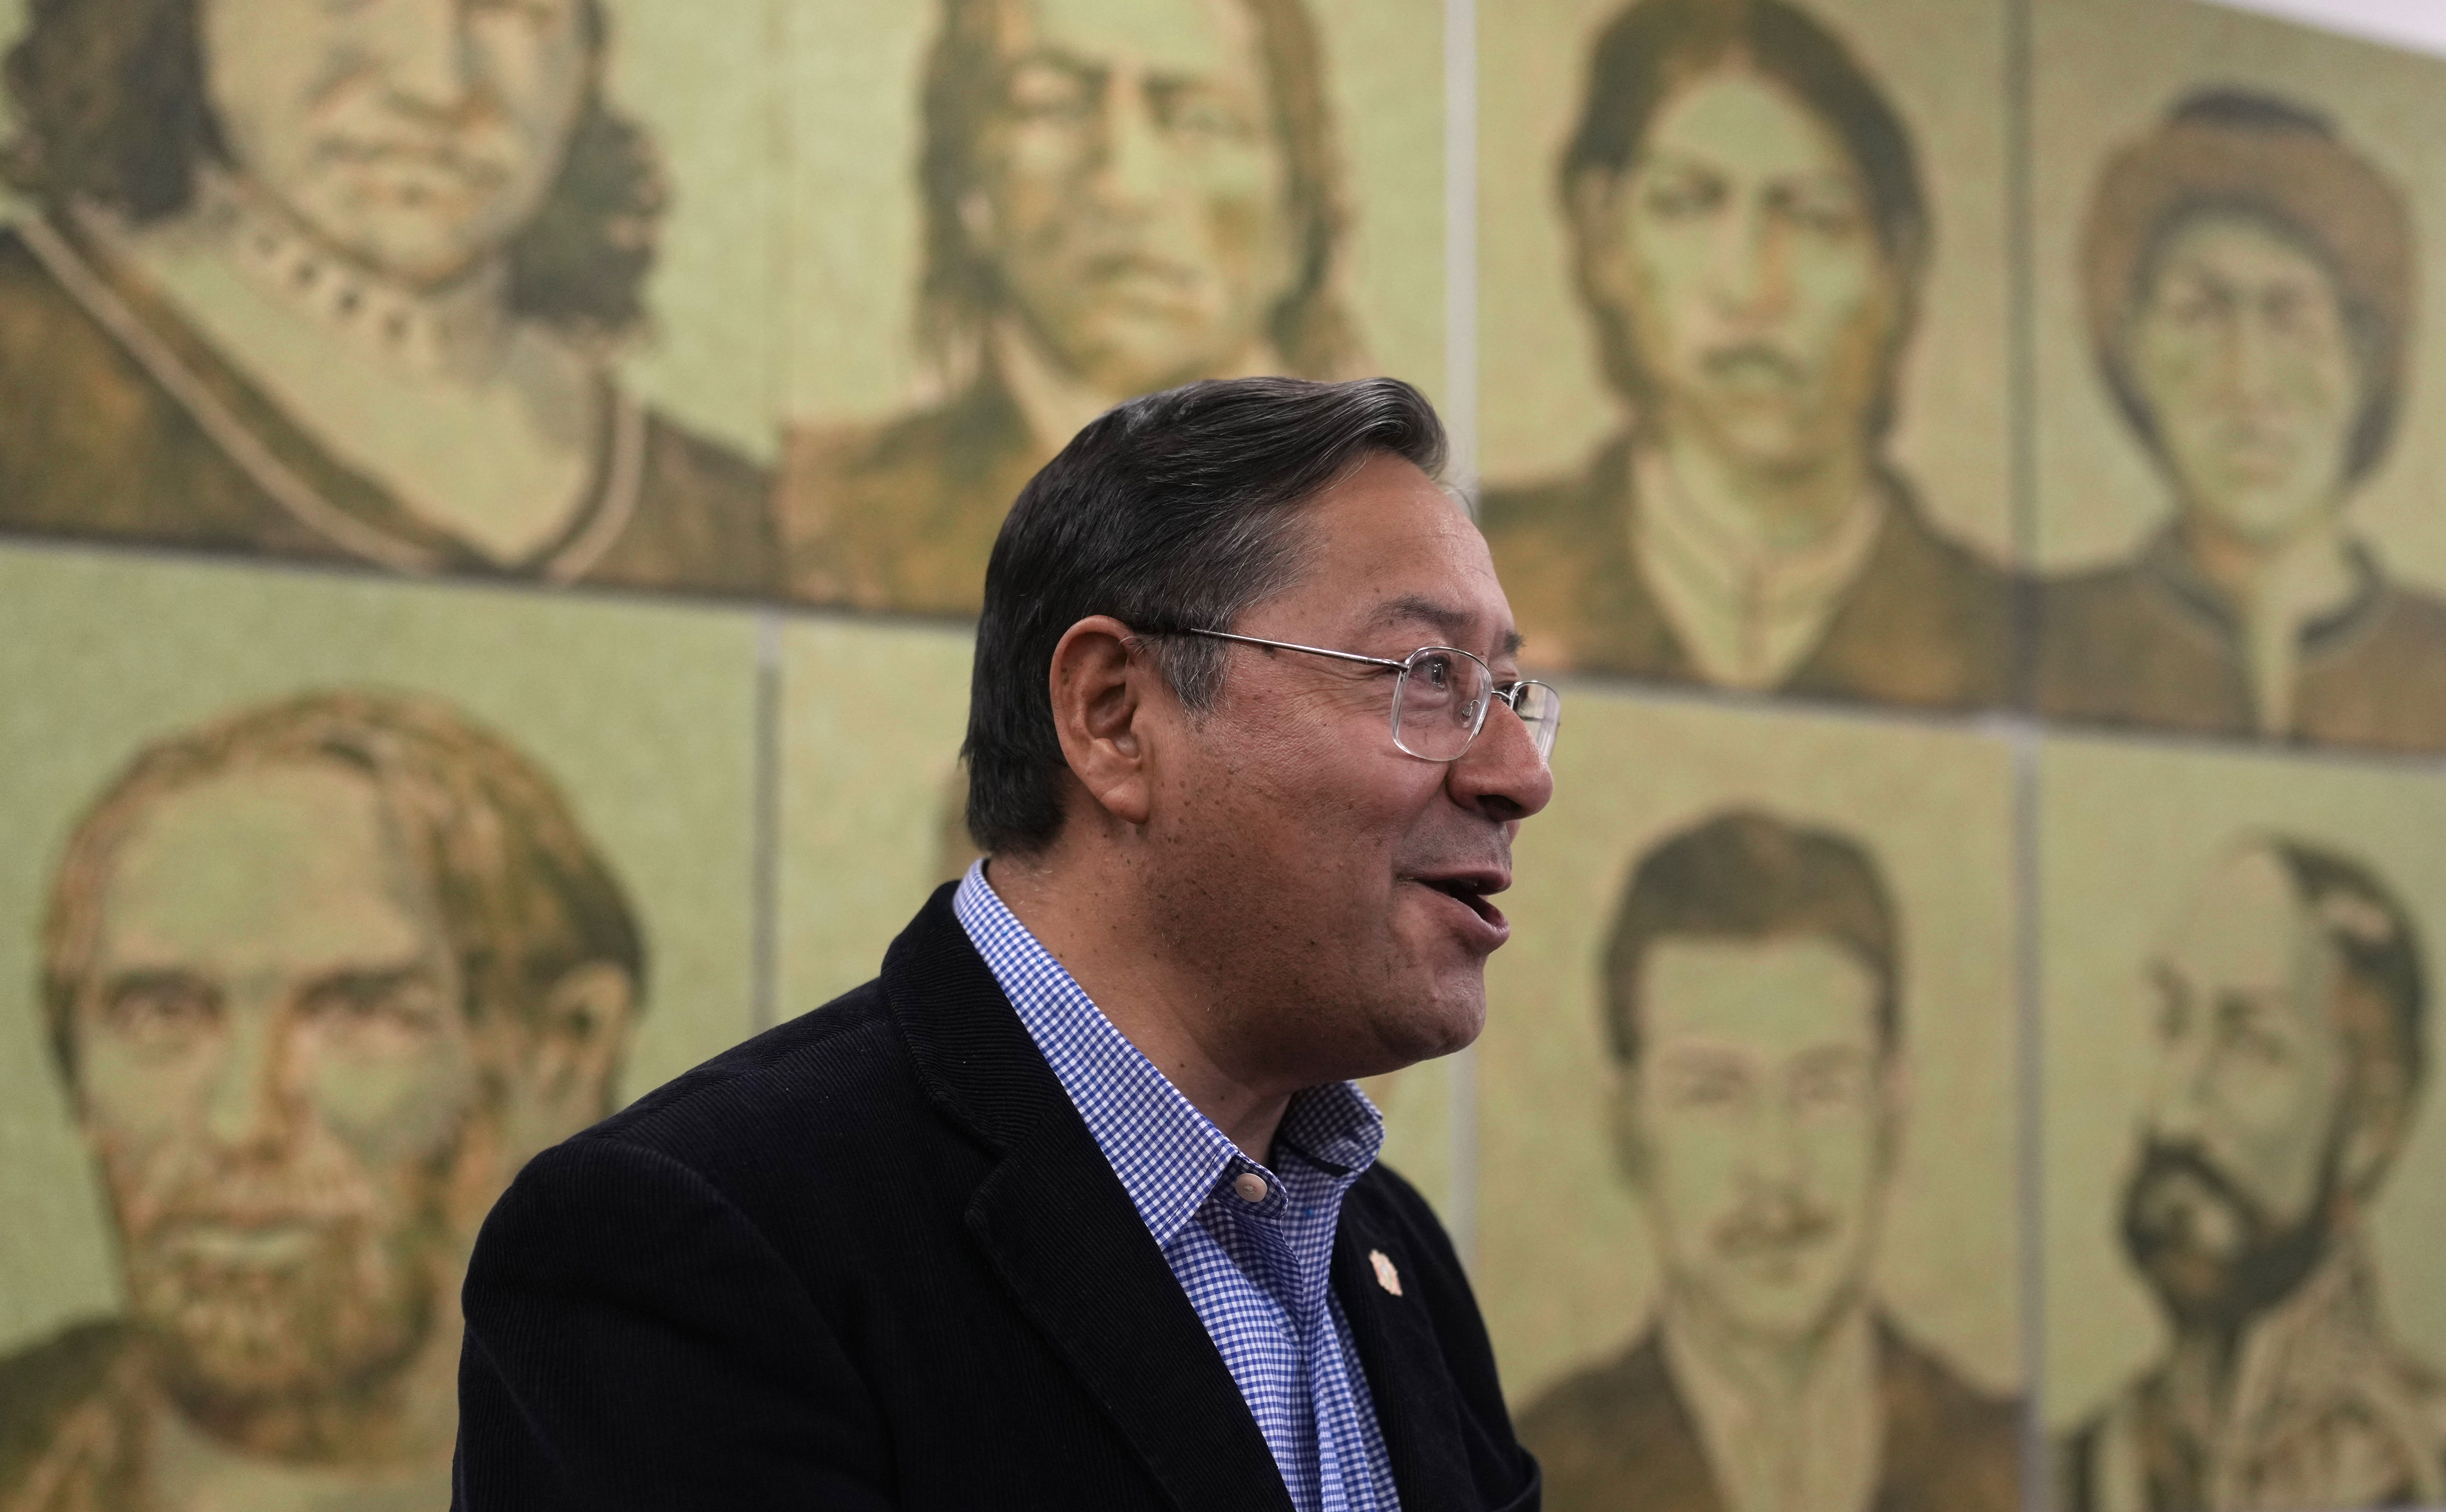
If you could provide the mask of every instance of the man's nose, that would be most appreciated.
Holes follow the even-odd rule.
[[[473,89],[477,64],[465,10],[466,0],[378,0],[376,47],[386,84],[392,95],[436,113],[450,113],[463,106]]]
[[[1500,821],[1524,819],[1543,810],[1552,798],[1553,777],[1547,759],[1539,755],[1528,727],[1508,703],[1496,700],[1472,746],[1447,767],[1447,785],[1457,804]]]
[[[2283,359],[2278,334],[2269,328],[2269,320],[2257,309],[2245,309],[2232,321],[2224,343],[2222,378],[2228,394],[2235,401],[2256,408],[2278,398],[2279,368]]]
[[[2214,1094],[2211,1080],[2215,1070],[2212,1057],[2198,1044],[2184,1042],[2169,1046],[2160,1061],[2144,1117],[2153,1133],[2171,1143],[2195,1142],[2205,1130]]]
[[[1741,199],[1721,225],[1709,286],[1719,308],[1727,315],[1756,321],[1774,320],[1790,302],[1789,244],[1770,209],[1752,196]]]
[[[243,1151],[275,1146],[286,1140],[293,1122],[294,1098],[289,1083],[292,1068],[288,1016],[269,1002],[235,1005],[220,1059],[211,1074],[204,1101],[202,1133],[210,1143],[226,1149]]]
[[[1131,206],[1148,203],[1163,192],[1174,168],[1163,125],[1158,117],[1145,79],[1134,70],[1118,69],[1108,79],[1104,92],[1094,179],[1104,199],[1115,205]]]

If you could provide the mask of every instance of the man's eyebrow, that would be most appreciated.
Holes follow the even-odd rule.
[[[1422,595],[1409,594],[1385,601],[1371,617],[1366,626],[1370,631],[1408,623],[1425,624],[1455,645],[1475,626],[1477,618],[1470,611],[1443,604]],[[1508,656],[1516,653],[1524,640],[1516,629],[1506,634],[1497,655]]]

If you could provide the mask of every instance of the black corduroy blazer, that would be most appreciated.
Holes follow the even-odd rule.
[[[946,886],[890,948],[879,980],[740,1046],[530,1163],[484,1223],[467,1276],[454,1505],[467,1512],[704,1508],[950,1512],[1029,1508],[1291,1512],[1267,1445],[1214,1345],[1086,1127],[954,916]],[[1540,1479],[1510,1425],[1482,1320],[1448,1239],[1416,1190],[1379,1166],[1351,1186],[1340,1218],[1333,1282],[1363,1362],[1404,1512],[1534,1512]],[[1390,1260],[1401,1293],[1380,1282],[1371,1250]]]

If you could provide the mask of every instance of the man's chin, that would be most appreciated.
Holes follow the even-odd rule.
[[[478,215],[439,202],[414,203],[396,194],[367,191],[350,196],[348,204],[309,217],[318,236],[384,277],[410,289],[438,289],[454,285],[486,262],[508,239],[478,224]]]

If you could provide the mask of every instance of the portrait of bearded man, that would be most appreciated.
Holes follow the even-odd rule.
[[[2366,863],[2321,843],[2268,833],[2234,843],[2193,887],[2144,963],[2157,1060],[2123,1183],[2117,1226],[2125,1256],[2154,1298],[2167,1329],[2163,1351],[2066,1435],[2055,1482],[2065,1512],[2267,1512],[2436,1504],[2446,1498],[2446,1382],[2386,1325],[2369,1232],[2372,1212],[2411,1131],[2425,1072],[2427,991],[2419,935],[2403,903]]]
[[[604,95],[609,27],[600,0],[537,0],[515,6],[296,0],[39,0],[7,59],[6,84],[20,125],[0,168],[32,211],[0,237],[0,532],[304,558],[391,569],[732,594],[762,592],[778,561],[762,470],[639,402],[613,375],[612,361],[646,321],[642,293],[669,195],[650,142]]]
[[[527,1156],[607,1114],[640,1000],[645,945],[622,887],[549,778],[519,753],[441,702],[343,691],[247,709],[147,745],[103,792],[71,831],[51,885],[40,985],[51,1049],[116,1231],[125,1312],[71,1325],[0,1360],[0,1509],[9,1512],[339,1507],[367,1512],[446,1505],[457,1419],[460,1284],[479,1223]]]

